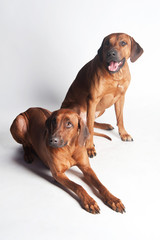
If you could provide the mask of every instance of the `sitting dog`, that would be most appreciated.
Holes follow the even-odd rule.
[[[114,128],[109,124],[102,124],[95,122],[95,118],[99,117],[104,113],[106,108],[108,108],[114,104],[115,108],[116,115],[118,128],[120,136],[123,141],[133,141],[132,137],[128,134],[124,127],[123,118],[123,109],[126,91],[129,85],[131,77],[127,61],[130,57],[131,62],[135,62],[139,58],[143,52],[143,50],[137,42],[133,38],[126,34],[120,33],[116,33],[105,37],[99,50],[97,55],[80,70],[76,78],[70,87],[66,96],[62,104],[61,108],[68,108],[73,110],[77,112],[87,124],[89,130],[90,136],[86,143],[87,152],[89,157],[92,157],[96,155],[96,153],[93,142],[94,128],[95,127],[108,130],[112,130]]]
[[[46,166],[50,169],[54,179],[62,185],[77,194],[80,199],[82,207],[89,212],[94,214],[99,213],[100,209],[95,200],[91,198],[85,190],[79,185],[70,180],[65,174],[65,171],[75,165],[82,171],[88,184],[93,185],[99,192],[105,204],[114,210],[123,213],[125,210],[124,206],[120,200],[111,194],[99,180],[90,165],[85,145],[85,142],[89,136],[88,129],[79,115],[74,111],[67,109],[61,109],[52,113],[47,110],[40,108],[29,108],[26,112],[19,114],[13,122],[10,129],[13,137],[17,142],[23,145],[24,153],[24,157],[27,162],[32,162],[35,154],[41,159]]]

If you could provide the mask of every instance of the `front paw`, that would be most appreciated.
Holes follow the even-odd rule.
[[[125,207],[121,201],[121,200],[112,195],[109,197],[107,197],[105,201],[104,201],[106,205],[112,209],[113,210],[117,212],[123,213],[124,211],[125,213]]]
[[[98,205],[95,201],[95,200],[90,197],[90,198],[84,200],[83,204],[82,202],[82,207],[87,211],[90,213],[95,214],[96,214],[100,213],[100,209]]]
[[[89,147],[87,148],[87,152],[89,157],[92,158],[95,156],[96,156],[96,151],[94,145],[93,147]]]
[[[124,141],[133,141],[133,138],[127,133],[123,134],[120,134],[121,140]]]

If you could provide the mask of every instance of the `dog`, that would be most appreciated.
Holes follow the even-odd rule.
[[[77,166],[83,173],[88,184],[94,186],[99,192],[105,204],[114,210],[121,213],[125,212],[125,208],[121,201],[110,193],[104,185],[100,182],[90,165],[85,145],[85,143],[89,135],[88,128],[79,115],[75,112],[69,109],[61,109],[52,113],[46,109],[38,108],[30,108],[25,112],[18,115],[13,122],[10,129],[13,138],[19,143],[23,145],[25,162],[31,163],[33,160],[36,154],[50,170],[54,179],[62,185],[75,193],[79,197],[82,207],[87,211],[93,214],[99,213],[100,209],[94,199],[90,197],[83,187],[70,180],[65,174],[65,171],[73,166]]]
[[[102,115],[106,111],[104,110],[108,108],[114,104],[115,108],[116,116],[117,120],[117,124],[120,136],[123,141],[133,141],[132,137],[128,134],[124,127],[123,118],[123,109],[125,98],[125,94],[130,82],[131,77],[127,61],[130,57],[131,62],[135,62],[142,54],[143,50],[139,44],[130,36],[126,34],[122,33],[114,33],[104,38],[101,46],[98,51],[98,54],[80,70],[76,78],[70,87],[62,104],[60,108],[68,108],[73,110],[77,112],[87,124],[89,130],[90,136],[86,143],[87,152],[89,157],[92,157],[96,155],[96,151],[93,143],[94,127],[108,130],[112,130],[114,128],[109,124],[103,124],[94,122],[96,118]]]

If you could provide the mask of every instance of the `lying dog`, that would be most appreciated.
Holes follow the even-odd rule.
[[[99,50],[97,54],[94,59],[87,63],[79,72],[75,80],[70,87],[66,96],[62,104],[61,108],[68,108],[73,110],[77,112],[83,119],[87,124],[89,130],[90,136],[86,143],[86,147],[88,152],[89,157],[93,157],[96,153],[93,142],[94,127],[108,130],[112,130],[114,128],[109,124],[102,124],[94,122],[95,118],[99,117],[104,113],[106,108],[108,108],[114,104],[115,105],[115,109],[119,133],[123,141],[133,141],[132,137],[127,133],[124,127],[123,120],[123,110],[125,94],[130,82],[130,75],[129,68],[127,63],[127,59],[130,58],[131,62],[135,62],[139,58],[143,52],[143,50],[137,42],[133,38],[126,34],[116,33],[105,37]]]
[[[53,112],[52,114],[47,110],[40,108],[30,108],[25,112],[18,115],[11,125],[11,133],[14,139],[19,143],[23,145],[24,153],[24,157],[27,162],[32,162],[35,154],[43,161],[46,166],[50,169],[54,179],[65,187],[73,191],[79,198],[84,209],[94,214],[99,213],[100,209],[96,202],[88,194],[81,186],[68,179],[69,178],[65,175],[65,171],[76,164],[83,173],[87,183],[94,186],[99,192],[105,204],[114,210],[123,213],[125,210],[124,206],[120,200],[111,194],[99,180],[90,166],[86,149],[84,145],[89,133],[88,134],[88,129],[78,114],[68,109],[63,109]]]

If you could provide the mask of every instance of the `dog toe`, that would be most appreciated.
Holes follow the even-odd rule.
[[[119,212],[123,214],[123,213],[127,211],[125,211],[125,206],[123,204],[120,199],[117,198],[112,195],[112,197],[111,198],[106,200],[105,203],[105,204],[113,210],[117,212]]]
[[[97,155],[96,151],[94,147],[90,148],[87,148],[87,152],[89,157],[92,158]]]
[[[106,124],[106,130],[113,130],[114,128],[112,125],[108,124]]]
[[[120,134],[122,142],[123,141],[133,141],[133,138],[128,134]]]
[[[90,213],[95,214],[96,214],[100,213],[100,209],[97,203],[93,200],[84,205],[84,209]]]

